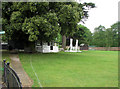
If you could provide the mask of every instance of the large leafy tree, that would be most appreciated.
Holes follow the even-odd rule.
[[[79,3],[81,4],[74,2],[67,2],[65,3],[64,3],[61,5],[60,6],[61,9],[58,11],[59,22],[61,27],[62,43],[62,47],[65,48],[66,44],[66,35],[67,37],[71,35],[73,35],[78,29],[79,31],[78,23],[84,19],[88,18],[88,9],[85,8],[94,8],[95,6],[95,4],[91,3],[85,3],[83,4]]]
[[[112,47],[118,47],[118,40],[119,42],[118,37],[119,37],[118,34],[118,26],[120,23],[120,22],[115,22],[117,23],[114,23],[111,27],[106,29],[104,26],[100,26],[96,28],[95,27],[95,32],[93,34],[93,43],[92,44],[99,47],[109,47],[107,48]]]
[[[106,28],[104,26],[100,25],[100,26],[95,28],[94,30],[93,37],[93,41],[94,43],[93,44],[97,46],[104,47],[105,45],[105,33],[104,35],[105,31]],[[104,40],[103,41],[103,39],[104,39]]]
[[[107,43],[106,41],[106,47],[118,47],[118,25],[120,25],[120,22],[118,22],[114,23],[111,27],[111,28],[106,29],[105,33],[106,31],[106,39]]]
[[[58,19],[56,13],[52,12],[51,11],[49,8],[49,3],[47,2],[39,3],[41,2],[16,2],[12,3],[5,2],[7,3],[3,3],[3,30],[7,31],[6,32],[6,34],[5,34],[8,39],[14,41],[15,44],[20,43],[26,43],[33,42],[33,43],[38,40],[43,41],[48,41],[48,42],[52,40],[57,37],[57,35],[60,31],[60,27],[58,23]],[[24,45],[26,44],[21,44]]]
[[[64,48],[66,44],[65,42],[66,38],[64,37],[75,34],[73,33],[78,30],[78,26],[77,24],[82,20],[80,19],[84,19],[88,17],[88,10],[84,8],[92,8],[96,6],[92,3],[88,3],[80,4],[76,2],[6,2],[2,4],[3,22],[3,30],[7,31],[6,32],[5,36],[10,40],[14,41],[15,44],[20,44],[25,45],[26,43],[33,42],[33,43],[38,40],[43,41],[48,41],[48,42],[53,40],[57,37],[59,33],[63,36],[63,46]]]
[[[65,48],[66,46],[66,37],[70,37],[69,36],[74,34],[79,28],[78,29],[78,24],[80,21],[84,22],[84,20],[88,18],[88,12],[90,8],[94,8],[95,6],[95,4],[91,3],[83,3],[83,4],[75,2],[61,2],[57,3],[55,2],[51,2],[50,4],[50,8],[54,10],[57,14],[59,21],[59,25],[60,23],[61,30],[60,34],[62,35],[62,47]]]
[[[58,14],[59,16],[58,17],[60,18],[59,23],[60,21],[60,25],[62,30],[61,31],[61,35],[63,36],[62,40],[63,39],[62,43],[62,47],[65,48],[66,44],[66,36],[70,35],[71,33],[71,36],[76,29],[77,24],[81,18],[81,14],[78,14],[83,11],[81,10],[82,11],[77,11],[78,7],[77,4],[72,7],[73,6],[69,4],[67,5],[62,6],[62,7],[59,12]]]
[[[119,45],[119,38],[120,34],[119,36],[119,30],[120,22],[115,22],[117,23],[114,23],[111,27],[113,34],[113,45],[114,47],[118,47]]]
[[[79,26],[78,24],[78,28],[80,28],[72,35],[74,36],[70,36],[74,39],[78,39],[79,41],[79,45],[83,43],[86,44],[90,45],[89,44],[91,43],[92,39],[92,34],[90,30],[85,26],[80,24]]]
[[[27,33],[25,34],[29,34],[29,40],[32,41],[40,39],[42,41],[50,41],[54,39],[56,36],[57,38],[57,34],[58,34],[60,30],[57,20],[58,22],[58,20],[55,13],[47,13],[47,14],[41,17],[39,16],[33,17],[29,19],[25,19],[24,23],[23,24],[22,30],[25,32]]]

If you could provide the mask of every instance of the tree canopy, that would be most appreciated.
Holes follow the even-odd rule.
[[[105,28],[105,27],[100,25],[99,27],[95,28],[95,30],[93,34],[93,43],[92,44],[99,47],[118,47],[118,26],[120,23],[120,22],[117,22],[113,24],[113,26],[112,24],[110,28]]]
[[[7,2],[9,3],[4,3],[3,6],[3,28],[7,33],[11,33],[8,35],[10,35],[9,37],[10,39],[12,35],[16,35],[16,37],[18,36],[14,33],[17,31],[19,31],[23,32],[23,33],[28,35],[28,40],[31,41],[35,41],[39,39],[40,37],[40,40],[49,41],[54,39],[60,31],[60,28],[58,23],[58,19],[56,13],[51,12],[47,7],[48,7],[48,3],[47,2],[45,3],[35,2],[37,3],[29,2],[21,2],[11,3]],[[6,8],[6,5],[8,5],[10,4],[9,8]],[[47,8],[44,8],[45,7]],[[41,8],[43,9],[40,9]]]
[[[79,29],[72,35],[74,36],[70,36],[74,39],[78,39],[79,41],[79,45],[83,43],[86,44],[90,45],[89,44],[91,43],[92,39],[92,34],[90,30],[90,28],[89,30],[86,26],[79,24],[78,27]]]
[[[83,4],[75,2],[3,2],[2,5],[2,20],[3,30],[6,32],[5,37],[9,39],[7,40],[12,40],[16,42],[34,42],[38,40],[43,41],[49,41],[47,42],[54,40],[59,34],[67,36],[72,35],[78,30],[78,23],[84,19],[88,17],[88,10],[95,7],[95,4],[91,3],[85,3]],[[89,9],[86,9],[87,8]]]

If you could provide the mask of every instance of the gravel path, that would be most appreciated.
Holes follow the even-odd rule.
[[[18,54],[10,54],[11,64],[12,67],[15,71],[20,79],[21,83],[22,83],[22,87],[32,87],[33,83],[33,82],[27,74],[22,67],[22,65],[19,59],[19,58]]]

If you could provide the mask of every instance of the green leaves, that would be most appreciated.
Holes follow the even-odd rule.
[[[95,46],[104,47],[117,47],[118,45],[118,28],[119,22],[116,23],[111,26],[111,28],[107,28],[107,30],[105,27],[100,25],[99,27],[95,28],[95,32],[93,34],[93,43]]]
[[[79,40],[79,44],[83,43],[86,44],[90,44],[90,42],[92,39],[92,34],[88,28],[83,25],[78,25],[78,29],[74,34],[72,37],[75,39],[78,39]]]
[[[51,41],[55,39],[60,33],[63,35],[68,35],[66,36],[72,35],[76,32],[78,28],[77,24],[81,21],[83,14],[83,8],[81,7],[86,6],[84,5],[82,5],[76,2],[4,2],[3,5],[2,9],[3,11],[3,30],[5,30],[7,35],[12,38],[13,37],[19,38],[21,34],[22,37],[24,35],[28,41],[33,41],[33,42],[37,40],[46,41]],[[86,7],[90,6],[92,5],[90,4],[87,6],[87,4]],[[19,37],[16,34],[16,33],[20,35],[19,36]]]
[[[13,23],[22,23],[23,21],[24,20],[22,15],[20,11],[15,11],[17,12],[13,12],[11,15],[10,22]]]
[[[36,35],[29,35],[29,41],[36,41],[38,38]]]
[[[28,34],[30,35],[29,38],[30,41],[34,41],[39,40],[38,38],[41,38],[39,39],[41,40],[48,41],[53,40],[56,36],[57,38],[57,34],[60,32],[60,28],[57,21],[58,21],[58,20],[55,13],[47,13],[46,15],[42,16],[38,16],[38,15],[33,17],[29,19],[26,18],[23,24],[22,30]]]
[[[27,34],[29,34],[29,41],[35,41],[39,38],[35,35],[39,35],[39,31],[35,30],[37,29],[37,26],[34,25],[32,18],[30,19],[28,19],[26,18],[22,26],[22,31],[23,31]]]
[[[80,16],[81,16],[78,9],[80,9],[78,7],[78,3],[70,4],[73,2],[69,3],[63,3],[63,5],[61,5],[61,8],[58,13],[59,22],[62,29],[61,32],[62,35],[68,35],[70,32],[71,34],[77,29],[75,28],[78,22],[80,22],[81,18]]]

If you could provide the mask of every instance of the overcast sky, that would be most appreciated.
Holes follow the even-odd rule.
[[[91,31],[92,33],[94,30],[94,28],[100,26],[98,25],[102,25],[106,27],[107,28],[108,28],[113,24],[118,21],[118,3],[120,0],[81,0],[79,1],[83,3],[84,2],[91,2],[95,3],[96,7],[96,8],[90,10],[89,13],[89,17],[87,21],[86,20],[84,25],[88,27]]]

